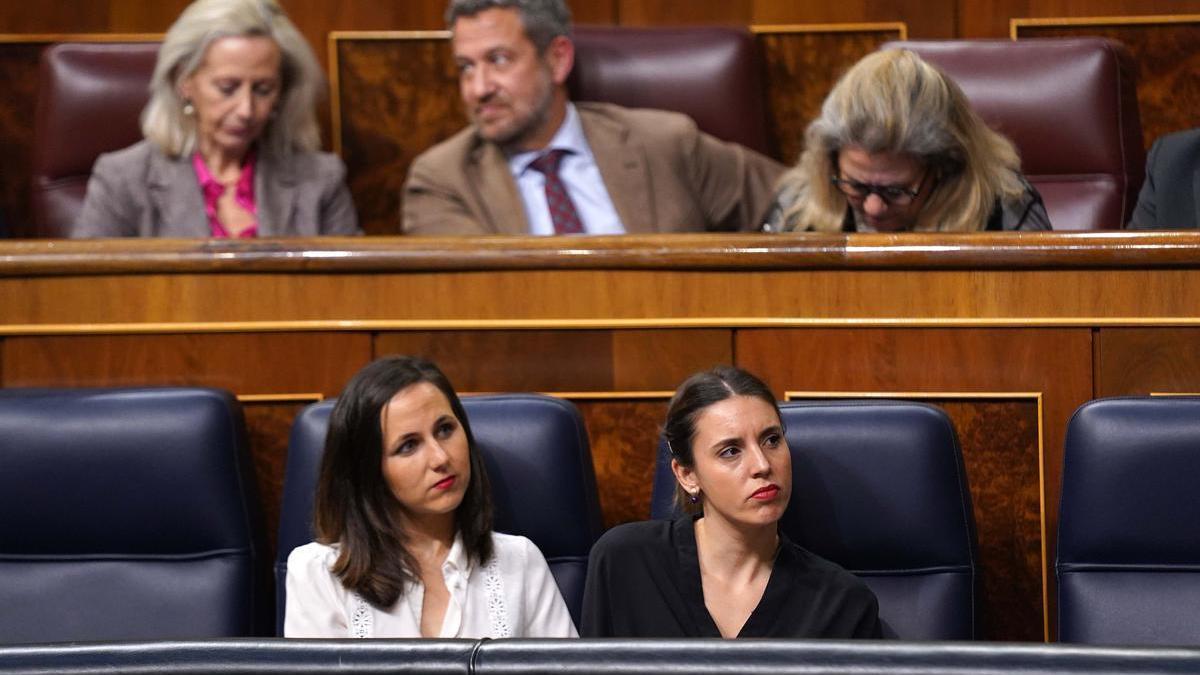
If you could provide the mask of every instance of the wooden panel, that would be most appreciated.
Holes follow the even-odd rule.
[[[1200,328],[1106,328],[1098,331],[1095,382],[1095,392],[1097,397],[1178,393],[1200,393]]]
[[[961,38],[1007,38],[1009,34],[1009,21],[1014,18],[1029,17],[1043,18],[1062,17],[1131,16],[1135,15],[1196,13],[1200,12],[1200,0],[958,0],[958,25],[957,36]]]
[[[466,124],[457,86],[457,71],[446,36],[404,35],[361,37],[345,35],[331,38],[336,81],[335,98],[335,147],[339,147],[347,166],[349,183],[364,231],[373,234],[398,233],[402,205],[401,192],[411,162],[418,154],[462,129]]]
[[[0,148],[4,148],[0,158],[0,218],[9,228],[8,237],[32,237],[32,215],[29,198],[31,190],[32,160],[32,142],[38,87],[38,71],[41,52],[46,43],[34,42],[30,43],[0,43],[0,82],[4,83],[5,94],[0,101]]]
[[[972,498],[978,539],[981,576],[981,632],[985,639],[1037,642],[1044,639],[1046,622],[1044,614],[1042,570],[1053,568],[1053,559],[1043,560],[1042,536],[1043,518],[1040,484],[1041,454],[1038,400],[997,399],[989,401],[960,400],[935,401],[950,415],[959,436]]]
[[[814,0],[660,0],[656,2],[644,2],[637,0],[619,0],[619,17],[621,25],[655,26],[723,23],[737,25],[760,24],[826,24],[831,23],[902,22],[910,26],[913,38],[939,38],[952,37],[955,29],[956,0],[894,0],[887,3],[857,0],[833,3]]]
[[[914,400],[937,405],[948,413],[959,437],[972,500],[978,542],[981,586],[979,631],[983,639],[1029,641],[1042,641],[1045,621],[1042,602],[1042,517],[1040,481],[1041,452],[1040,441],[1040,401],[1036,396],[1020,395],[990,398],[965,398],[951,394],[946,396],[914,395],[900,392],[887,398]],[[858,395],[787,394],[789,400],[833,398],[848,399],[879,396],[878,392],[864,392]]]
[[[431,359],[439,365],[458,391],[475,393],[544,391],[604,391],[613,389],[611,332],[606,331],[449,331],[445,332],[400,332],[379,334],[375,341],[376,356],[398,353],[416,355]]]
[[[1045,538],[1041,543],[1047,550],[1045,580],[1051,580],[1065,423],[1076,407],[1091,397],[1091,333],[1085,329],[980,330],[976,329],[815,329],[811,330],[742,330],[734,338],[738,363],[763,377],[780,396],[787,391],[824,392],[972,392],[1010,399],[1017,392],[1040,393],[1043,397],[1043,462]],[[1021,423],[1001,423],[976,410],[960,430],[966,454],[974,453],[983,463],[976,466],[971,488],[979,508],[998,503],[988,495],[1009,489],[1003,462],[1019,458],[982,450],[1000,439],[990,439],[1000,433],[1021,435]],[[1008,572],[999,582],[1020,585],[1025,576],[1018,565],[1027,563],[1028,545],[1012,527],[1027,523],[1031,515],[1020,508],[996,507],[992,514],[978,510],[982,533],[984,525],[1004,538],[992,565]],[[994,627],[999,638],[1016,639],[1029,636],[1029,625],[1000,620]],[[1020,603],[1041,602],[1040,598],[1020,598]]]
[[[1127,45],[1137,64],[1137,87],[1140,113],[1146,147],[1163,134],[1197,126],[1198,120],[1195,110],[1200,107],[1200,82],[1195,75],[1200,69],[1200,51],[1196,46],[1200,41],[1200,15],[1186,20],[1172,21],[1165,18],[1160,22],[1150,17],[1079,20],[1063,20],[1062,25],[1015,25],[1016,34],[1022,38],[1094,36],[1115,39]]]
[[[819,114],[821,104],[839,77],[861,58],[889,40],[903,39],[903,24],[886,26],[810,28],[798,27],[792,28],[763,26],[756,29],[764,57],[770,126],[769,146],[776,149],[776,158],[789,165],[797,160],[803,147],[803,136],[808,124]]]
[[[224,388],[239,395],[317,392],[329,396],[336,395],[350,376],[370,359],[369,337],[365,334],[322,333],[232,334],[200,335],[121,335],[18,337],[6,340],[3,355],[4,386],[139,386],[194,385]]]
[[[257,490],[266,529],[268,549],[266,560],[274,561],[276,550],[289,436],[292,423],[296,416],[307,405],[319,399],[315,398],[299,402],[287,402],[263,401],[242,403],[251,452]]]
[[[629,400],[584,399],[573,397],[583,416],[588,430],[605,528],[623,523],[648,519],[659,428],[665,418],[667,399]]]
[[[583,392],[673,390],[678,383],[697,370],[732,361],[732,338],[729,330],[538,331],[476,331],[398,332],[381,333],[375,340],[376,356],[395,353],[421,355],[438,363],[460,392],[537,391]]]
[[[1112,270],[1002,270],[906,272],[902,270],[789,270],[760,274],[734,271],[570,270],[333,274],[200,274],[84,277],[0,278],[0,312],[9,333],[301,330],[584,328],[689,328],[784,325],[923,325],[927,326],[1012,325],[1127,325],[1133,323],[1195,324],[1200,316],[1200,293],[1200,269]]]

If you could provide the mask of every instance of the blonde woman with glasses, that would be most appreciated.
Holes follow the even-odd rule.
[[[839,80],[822,105],[821,115],[807,127],[804,150],[797,165],[779,179],[774,206],[768,211],[764,230],[868,232],[1013,230],[1051,230],[1042,198],[1020,173],[1020,160],[1012,143],[989,128],[971,108],[961,88],[948,76],[910,51],[890,48],[864,57]]]

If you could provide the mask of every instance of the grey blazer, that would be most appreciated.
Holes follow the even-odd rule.
[[[1162,136],[1155,141],[1147,157],[1146,176],[1128,228],[1137,229],[1175,229],[1196,228],[1200,222],[1200,207],[1197,198],[1200,193],[1200,128]]]
[[[95,163],[83,206],[71,233],[71,237],[209,237],[211,232],[198,180],[189,158],[170,159],[149,141],[144,140],[125,149],[101,155]],[[298,153],[281,162],[260,153],[256,170],[255,185],[260,237],[281,236],[361,235],[353,203],[345,182],[345,168],[340,159],[330,153]]]

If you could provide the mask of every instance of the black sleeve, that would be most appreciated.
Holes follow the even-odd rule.
[[[853,638],[872,639],[882,639],[882,627],[878,615],[878,602],[874,594],[868,591],[866,602],[864,602],[853,632]]]
[[[1127,226],[1128,229],[1154,229],[1159,227],[1157,212],[1157,200],[1155,187],[1156,175],[1156,170],[1155,166],[1158,154],[1162,146],[1162,138],[1155,140],[1147,156],[1147,160],[1144,179],[1130,222]]]
[[[580,637],[613,637],[611,616],[611,606],[607,546],[603,538],[594,545],[590,554],[582,610],[580,632]]]

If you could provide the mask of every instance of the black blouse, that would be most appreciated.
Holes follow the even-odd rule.
[[[581,627],[582,637],[720,637],[719,630],[705,607],[692,515],[672,521],[645,521],[618,526],[607,532],[594,546],[590,556]],[[769,580],[761,599],[737,637],[818,638],[880,638],[877,598],[861,580],[835,565],[795,545],[780,532],[780,544]]]

